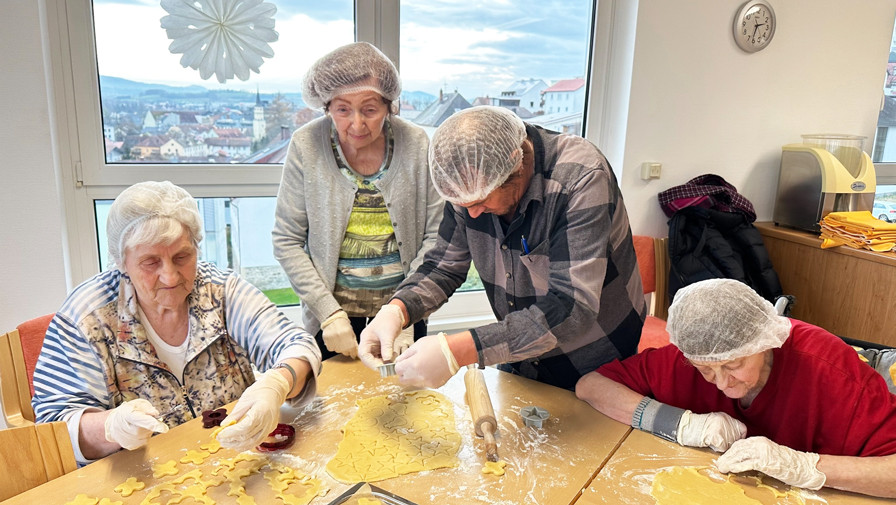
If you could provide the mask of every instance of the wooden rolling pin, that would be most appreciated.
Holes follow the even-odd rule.
[[[490,398],[482,372],[476,368],[475,363],[467,366],[464,379],[466,388],[466,400],[469,405],[476,435],[483,437],[486,445],[486,454],[488,461],[498,462],[497,446],[495,436],[497,429],[497,423]]]

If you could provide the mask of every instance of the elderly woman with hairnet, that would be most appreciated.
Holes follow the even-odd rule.
[[[679,291],[669,311],[668,326],[671,344],[602,366],[578,381],[576,395],[610,417],[679,444],[724,452],[716,461],[720,472],[760,471],[791,485],[817,490],[824,486],[877,496],[896,497],[896,396],[890,393],[883,378],[839,338],[816,326],[777,315],[772,305],[741,282],[726,278],[697,282]]]
[[[160,432],[238,399],[217,438],[223,446],[242,450],[256,446],[276,427],[281,405],[288,399],[297,406],[313,398],[321,357],[311,335],[285,317],[259,290],[234,273],[197,259],[203,230],[197,203],[185,190],[167,182],[142,182],[125,189],[111,205],[107,223],[108,248],[115,267],[97,275],[74,288],[51,322],[35,369],[33,405],[37,422],[66,421],[78,461],[85,464],[123,448],[134,449],[143,446],[154,432]],[[252,365],[265,372],[256,379]]]
[[[398,71],[388,58],[368,42],[358,42],[337,48],[315,62],[304,77],[303,100],[311,107],[322,108],[326,114],[297,130],[292,137],[278,194],[273,235],[274,253],[301,299],[304,326],[315,336],[325,359],[338,354],[357,358],[357,336],[409,272],[418,266],[435,241],[443,203],[431,184],[427,160],[428,137],[422,129],[394,115],[401,88]],[[394,344],[399,353],[427,331],[424,321],[406,329]]]

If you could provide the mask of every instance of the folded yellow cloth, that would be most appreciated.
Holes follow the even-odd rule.
[[[896,223],[888,223],[875,218],[869,211],[853,211],[851,212],[832,212],[825,216],[819,223],[821,227],[822,248],[829,248],[844,245],[851,247],[881,252],[896,250]]]

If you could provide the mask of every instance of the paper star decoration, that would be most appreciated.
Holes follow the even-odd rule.
[[[161,7],[170,14],[161,18],[161,26],[172,41],[168,50],[174,54],[182,54],[180,65],[198,70],[202,79],[206,80],[214,74],[219,82],[223,83],[235,76],[244,81],[248,79],[251,70],[258,74],[265,57],[272,58],[274,53],[269,43],[278,41],[278,33],[274,30],[276,6],[262,0],[161,0]]]

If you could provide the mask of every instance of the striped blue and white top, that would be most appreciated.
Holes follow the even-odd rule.
[[[320,352],[312,336],[288,318],[255,287],[231,271],[220,269],[211,263],[199,262],[193,292],[189,296],[190,330],[186,362],[182,382],[157,355],[137,315],[134,288],[128,276],[117,270],[103,272],[84,282],[72,291],[50,324],[34,374],[35,393],[32,402],[37,422],[66,421],[79,463],[86,463],[78,445],[78,432],[81,415],[87,410],[108,410],[137,397],[149,400],[159,411],[165,424],[174,426],[235,400],[254,380],[253,365],[262,372],[286,358],[305,359],[315,372],[303,391],[289,403],[300,406],[316,394],[316,377],[320,371]]]

